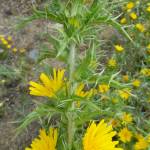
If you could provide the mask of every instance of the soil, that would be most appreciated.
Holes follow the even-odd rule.
[[[23,84],[18,80],[12,80],[4,84],[0,84],[0,150],[24,150],[26,145],[30,145],[32,139],[37,135],[38,131],[39,125],[36,123],[31,124],[23,133],[16,137],[15,136],[15,131],[19,124],[18,121],[35,108],[27,91],[27,83]],[[41,21],[37,21],[29,25],[21,30],[16,30],[16,25],[20,19],[26,17],[32,13],[32,4],[39,6],[43,4],[43,0],[0,0],[0,35],[11,35],[18,48],[25,48],[27,57],[32,50],[38,50],[38,46],[40,39],[38,38],[40,33],[44,31],[46,22]],[[10,61],[0,61],[0,64],[12,65],[17,63],[17,56],[12,56]],[[34,65],[33,61],[29,61],[27,65],[30,66],[29,71],[34,70]],[[27,82],[30,79],[26,79]]]

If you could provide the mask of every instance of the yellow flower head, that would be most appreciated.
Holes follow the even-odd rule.
[[[11,50],[15,53],[18,51],[17,48],[14,48]]]
[[[148,44],[147,49],[150,49],[150,44]]]
[[[24,150],[56,150],[56,147],[58,134],[56,129],[50,128],[49,132],[47,135],[46,132],[44,129],[40,130],[40,132],[39,137],[33,140],[31,146],[31,148],[27,148]]]
[[[150,135],[148,135],[147,138],[147,142],[150,143]]]
[[[115,133],[117,132],[113,131],[112,126],[108,126],[104,121],[103,119],[102,122],[101,120],[97,126],[95,122],[92,122],[90,126],[88,128],[84,136],[83,141],[83,150],[124,150],[121,148],[116,148],[116,146],[118,143],[118,141],[112,141],[112,138],[117,134]]]
[[[120,21],[121,24],[126,24],[127,23],[127,19],[126,18],[122,18]]]
[[[94,93],[95,95],[96,90],[95,92],[95,88],[94,90],[93,88],[88,91],[84,91],[84,89],[85,85],[82,83],[76,88],[75,92],[75,96],[76,95],[83,98],[86,97],[91,97]]]
[[[64,74],[65,70],[63,69],[64,70],[59,70],[59,68],[56,72],[56,69],[53,69],[53,78],[49,78],[46,74],[42,73],[41,72],[40,79],[42,82],[42,84],[37,83],[32,81],[30,81],[30,88],[29,86],[30,94],[32,95],[39,96],[54,97],[56,92],[61,89],[64,83],[63,77],[64,79]]]
[[[139,87],[141,85],[141,81],[137,79],[133,81],[132,84],[134,87]]]
[[[137,30],[141,31],[139,32],[144,32],[145,30],[145,28],[143,24],[139,23],[138,22],[135,26]]]
[[[122,99],[127,100],[128,100],[131,94],[130,95],[130,90],[128,89],[122,89],[124,90],[119,90],[119,94]]]
[[[127,3],[126,8],[127,10],[131,9],[136,5],[132,2],[128,2],[130,3]]]
[[[129,80],[129,76],[128,75],[124,75],[123,74],[122,79],[124,82],[128,82]]]
[[[114,46],[116,51],[119,52],[125,51],[124,50],[124,48],[120,45],[116,45]]]
[[[118,134],[120,138],[121,141],[125,143],[128,142],[130,142],[132,137],[132,135],[131,131],[128,130],[128,128],[123,128]]]
[[[150,6],[148,6],[146,10],[148,12],[150,12]]]
[[[109,88],[110,89],[109,85],[104,84],[100,84],[102,85],[99,85],[99,91],[100,93],[104,93],[108,92]]]
[[[8,36],[7,39],[8,41],[12,41],[12,37],[10,36]]]
[[[147,140],[143,137],[141,136],[136,143],[134,147],[135,147],[135,150],[142,150],[147,149],[149,144],[148,144]]]
[[[122,118],[123,122],[127,123],[131,123],[133,119],[131,114],[125,112],[125,114],[124,112]]]
[[[131,19],[136,20],[137,18],[137,16],[135,12],[132,12],[130,15]]]
[[[140,70],[142,71],[140,73],[145,76],[149,77],[150,75],[150,69],[148,68],[144,68]]]
[[[112,58],[108,60],[108,66],[111,67],[116,67],[117,63],[115,59]]]

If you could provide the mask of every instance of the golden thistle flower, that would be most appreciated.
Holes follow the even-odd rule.
[[[100,84],[102,85],[99,85],[99,91],[100,93],[104,93],[108,92],[110,88],[109,85],[104,84]]]
[[[83,98],[86,97],[90,97],[94,94],[96,94],[96,89],[93,89],[93,88],[88,91],[85,91],[83,90],[85,86],[82,82],[76,89],[75,91],[75,95],[76,95]]]
[[[122,89],[124,90],[119,90],[119,94],[122,99],[127,100],[128,100],[131,94],[130,95],[130,90],[128,89]]]
[[[112,138],[117,134],[115,133],[117,132],[113,131],[112,126],[108,126],[104,121],[103,119],[102,122],[101,120],[97,126],[95,122],[92,122],[90,126],[88,128],[83,138],[83,150],[124,150],[121,148],[116,148],[116,146],[118,143],[118,141],[112,141]]]
[[[127,19],[126,18],[122,18],[120,21],[121,24],[126,24],[127,23]]]
[[[135,150],[142,150],[147,149],[149,145],[147,140],[142,136],[139,138],[138,139],[138,140],[135,145],[135,147],[134,145]]]
[[[145,68],[141,69],[140,73],[145,76],[149,77],[150,75],[150,69],[148,68]]]
[[[132,9],[135,5],[133,2],[128,2],[126,6],[127,11],[128,10]]]
[[[32,141],[31,148],[27,148],[24,150],[56,150],[56,147],[58,134],[56,129],[50,128],[49,132],[47,135],[46,132],[44,129],[40,130],[40,133],[38,138],[36,138]]]
[[[42,82],[42,84],[37,83],[32,81],[30,81],[30,88],[29,86],[30,94],[32,95],[39,96],[54,97],[55,97],[56,92],[61,89],[62,85],[63,87],[64,80],[63,82],[64,74],[65,70],[63,69],[64,70],[59,70],[59,68],[56,72],[56,69],[53,69],[53,78],[49,78],[46,74],[42,73],[41,72],[40,79]]]
[[[139,23],[138,22],[135,26],[137,30],[141,31],[139,32],[144,32],[145,30],[145,28],[143,24]]]
[[[128,142],[132,141],[131,140],[132,135],[131,130],[130,132],[127,128],[123,128],[118,134],[120,138],[121,141],[125,143]]]
[[[122,118],[123,122],[127,123],[131,123],[133,120],[132,115],[129,113],[125,113],[127,112],[123,113],[123,114]]]
[[[148,12],[150,12],[150,6],[148,6],[146,10]]]
[[[124,48],[120,45],[116,45],[114,46],[116,51],[119,52],[125,51],[124,50]]]
[[[132,81],[132,85],[135,87],[139,87],[141,85],[141,81],[137,79],[136,79]]]
[[[124,82],[128,82],[129,80],[129,76],[128,75],[124,75],[123,74],[122,79]]]
[[[137,16],[135,12],[132,12],[130,15],[131,19],[136,20],[137,18]]]
[[[112,58],[108,60],[108,65],[109,67],[113,67],[113,68],[117,66],[117,63],[115,59]]]

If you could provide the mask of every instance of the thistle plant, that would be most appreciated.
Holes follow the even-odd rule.
[[[53,71],[49,74],[42,72],[40,75],[40,82],[30,81],[30,85],[29,89],[32,96],[39,96],[47,100],[42,102],[36,101],[36,108],[23,119],[22,123],[18,129],[20,131],[34,121],[38,119],[44,129],[40,133],[40,139],[33,141],[31,148],[27,148],[27,150],[35,149],[39,149],[42,144],[44,147],[43,139],[50,140],[54,145],[46,148],[62,150],[81,150],[79,149],[88,150],[121,150],[121,148],[117,148],[117,141],[113,141],[112,138],[117,134],[112,129],[112,127],[107,125],[103,120],[97,125],[94,123],[106,117],[106,121],[112,124],[108,118],[117,117],[117,112],[121,113],[125,110],[131,109],[128,105],[132,97],[136,98],[136,95],[132,94],[132,89],[133,85],[137,86],[141,83],[134,82],[134,84],[126,84],[127,76],[122,83],[121,78],[121,70],[117,64],[117,59],[121,59],[121,55],[110,59],[109,58],[108,65],[103,65],[103,61],[106,61],[105,53],[103,50],[103,45],[106,41],[101,40],[100,36],[105,26],[110,26],[115,29],[130,42],[134,45],[135,44],[121,24],[116,21],[120,17],[115,15],[118,14],[114,11],[114,7],[118,8],[123,1],[95,0],[53,0],[47,4],[43,10],[38,10],[34,8],[34,14],[23,21],[20,25],[22,26],[34,20],[41,19],[45,19],[53,23],[53,29],[56,34],[48,34],[48,38],[53,46],[52,49],[41,55],[40,60],[41,61],[46,58],[54,58],[64,63],[63,68],[53,68]],[[122,54],[125,48],[119,43],[114,43],[113,49]],[[132,119],[130,115],[125,113],[124,117],[128,122],[132,122]],[[90,124],[85,135],[85,128],[87,128],[88,124]],[[122,139],[122,133],[118,134]],[[52,126],[50,133],[48,129]],[[42,143],[40,146],[37,141]],[[59,128],[57,131],[53,128]],[[93,119],[95,122],[90,123]],[[55,120],[53,123],[51,119]],[[114,104],[118,101],[117,105]],[[128,131],[127,127],[125,131]]]

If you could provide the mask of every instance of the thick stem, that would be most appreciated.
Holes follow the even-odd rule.
[[[72,82],[73,78],[73,74],[75,69],[75,63],[76,51],[75,44],[73,43],[70,48],[69,62],[69,74],[70,72],[69,77],[70,82]]]
[[[73,149],[72,148],[72,144],[74,136],[75,129],[74,118],[74,113],[73,111],[75,106],[74,102],[73,102],[70,109],[69,108],[68,117],[68,146],[69,150]],[[73,43],[70,48],[69,64],[69,80],[71,85],[73,81],[73,75],[75,68],[75,63],[76,51],[75,44]],[[71,89],[70,88],[70,93],[72,93]]]

